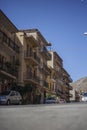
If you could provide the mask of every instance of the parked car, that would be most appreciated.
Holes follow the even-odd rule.
[[[60,104],[65,103],[67,102],[63,99],[60,99],[59,102]]]
[[[45,102],[45,103],[49,104],[53,103],[57,103],[57,101],[55,97],[48,97]]]
[[[1,93],[0,96],[0,104],[8,104],[6,105],[15,104],[22,104],[22,97],[19,92],[15,91],[5,91]]]
[[[85,102],[87,102],[87,92],[86,92],[84,93],[83,93],[82,97],[82,101]]]

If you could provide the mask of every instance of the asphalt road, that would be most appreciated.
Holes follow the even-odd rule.
[[[87,130],[87,104],[63,104],[59,105],[59,104],[57,105],[36,105],[18,106],[0,106],[0,130]]]

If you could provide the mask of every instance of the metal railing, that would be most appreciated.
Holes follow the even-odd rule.
[[[48,51],[46,47],[40,47],[39,49],[41,53],[42,53],[49,59],[51,59],[51,55]]]
[[[43,65],[39,67],[39,70],[47,74],[50,74],[50,70],[46,64],[43,64]]]
[[[25,72],[24,75],[24,80],[32,80],[32,82],[40,83],[40,81],[39,77],[31,72]]]
[[[39,63],[40,63],[40,59],[37,55],[36,53],[28,51],[24,51],[24,57],[27,58],[32,58]]]
[[[48,83],[46,81],[42,80],[40,80],[40,84],[43,88],[44,87],[48,88]]]
[[[16,66],[12,66],[12,65],[6,63],[0,62],[0,70],[4,71],[14,76],[17,76],[18,73],[17,68]]]

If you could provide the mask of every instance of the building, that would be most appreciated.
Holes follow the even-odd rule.
[[[63,75],[63,80],[62,78],[63,82],[63,94],[66,101],[66,102],[70,102],[70,98],[73,97],[72,93],[70,93],[72,89],[73,91],[73,87],[69,84],[73,81],[72,80],[70,76],[67,71],[63,68],[62,70],[63,72],[62,71]]]
[[[36,29],[18,30],[15,26],[7,17],[0,9],[0,92],[4,91],[5,90],[10,90],[12,89],[21,90],[23,95],[24,101],[31,104],[44,103],[47,96],[58,96],[59,99],[63,99],[67,101],[69,101],[71,96],[70,91],[73,88],[68,84],[72,81],[71,80],[70,76],[63,67],[63,61],[56,51],[49,51],[47,47],[52,45],[44,38],[44,37],[38,29]]]
[[[13,24],[4,14],[0,9],[0,92],[6,90],[12,89],[14,87],[14,83],[17,82],[18,75],[19,63],[19,59],[20,47],[19,40],[18,42],[16,38],[15,40],[15,32],[19,31],[18,30]]]
[[[57,52],[53,51],[50,51],[51,56],[52,56],[51,60],[47,62],[48,64],[49,67],[50,65],[51,74],[49,78],[49,88],[55,92],[59,100],[62,100],[60,99],[67,101],[65,102],[69,102],[70,98],[72,95],[70,94],[70,90],[73,88],[68,84],[72,81],[70,77],[70,76],[67,72],[63,67],[63,61],[60,56],[59,56]]]
[[[48,46],[50,45],[45,39],[42,35],[38,29],[29,29],[27,30],[21,30],[16,33],[17,38],[18,38],[22,46],[20,53],[21,64],[20,68],[19,83],[20,85],[25,86],[27,85],[28,88],[30,88],[29,97],[28,101],[31,103],[44,103],[45,101],[46,93],[48,90],[47,76],[50,74],[50,70],[47,65],[47,61],[50,60],[51,60],[51,54],[48,52],[47,47]]]
[[[51,74],[50,72],[49,83],[49,88],[52,90],[50,91],[54,91],[58,96],[59,98],[61,94],[61,81],[60,81],[62,74],[62,60],[58,54],[56,54],[58,53],[54,51],[50,51],[51,57],[52,57],[50,61],[47,62],[49,67],[50,67],[50,70]]]

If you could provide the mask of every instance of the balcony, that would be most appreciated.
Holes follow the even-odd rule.
[[[68,83],[64,82],[67,87],[69,90],[73,90],[73,87]]]
[[[40,47],[39,49],[41,53],[47,60],[51,60],[51,55],[48,51],[46,47]]]
[[[12,39],[8,37],[4,32],[0,31],[0,44],[2,44],[2,42],[5,46],[19,54],[20,50],[20,47],[16,44],[18,43],[16,43],[12,40],[10,40]]]
[[[40,85],[43,87],[48,88],[48,83],[46,81],[42,80],[40,80]]]
[[[69,81],[72,82],[73,81],[71,77],[69,77]]]
[[[66,91],[66,95],[69,95],[69,91]]]
[[[46,64],[43,64],[43,66],[40,66],[39,69],[42,73],[44,73],[48,75],[50,74],[50,70]]]
[[[72,98],[73,96],[73,94],[69,93],[69,97]]]
[[[9,78],[9,77],[13,79],[17,79],[16,78],[18,74],[18,72],[16,66],[13,66],[8,62],[9,63],[5,62],[7,63],[0,62],[0,74],[4,77]]]
[[[58,84],[58,85],[63,86],[64,84],[62,80],[60,79],[57,80]]]
[[[61,79],[62,76],[60,71],[56,70],[55,69],[56,77],[57,79]]]
[[[40,59],[37,55],[36,53],[27,51],[24,51],[24,56],[25,60],[29,61],[32,65],[38,65],[40,63]]]
[[[32,35],[28,35],[30,36],[26,36],[26,40],[34,47],[38,47],[39,46],[39,42],[37,41],[36,40]]]
[[[3,40],[3,34],[0,30],[0,44],[2,44]]]
[[[73,88],[70,84],[69,86],[69,90],[73,90]]]
[[[73,90],[73,87],[69,84],[65,84],[68,86],[69,90]]]
[[[77,91],[75,91],[75,96],[76,98],[80,97],[80,93]]]
[[[48,84],[45,80],[43,83],[44,87],[48,88]]]
[[[25,72],[24,75],[24,81],[26,82],[30,82],[36,84],[40,84],[40,80],[39,77],[31,72]]]
[[[50,70],[48,66],[45,64],[43,64],[44,72],[45,70],[47,74],[50,74]]]
[[[62,90],[58,89],[56,92],[58,96],[62,96],[63,92]]]
[[[72,96],[73,98],[73,94],[69,93],[71,92],[66,92],[66,96],[71,98]]]

